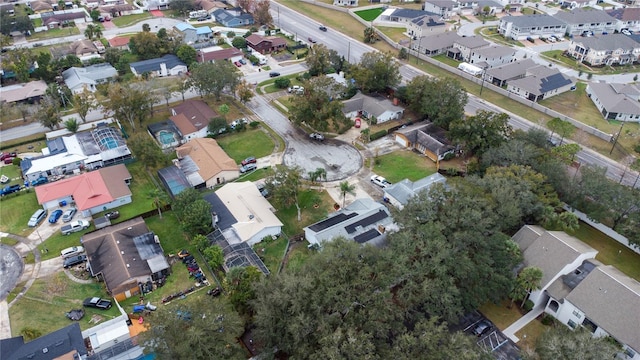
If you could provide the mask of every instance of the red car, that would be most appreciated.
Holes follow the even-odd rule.
[[[238,61],[234,62],[234,65],[238,66],[236,67],[240,67],[243,65],[239,62]]]
[[[256,161],[255,157],[249,157],[245,159],[241,162],[242,167],[248,164],[253,164],[257,163],[257,159]]]
[[[361,126],[361,120],[360,118],[356,118],[355,121],[355,128],[360,128]]]
[[[4,159],[4,164],[11,164],[13,163],[13,159],[15,158],[12,157],[8,157]]]

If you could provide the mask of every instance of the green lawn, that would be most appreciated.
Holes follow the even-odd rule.
[[[392,39],[397,42],[399,42],[402,40],[406,40],[409,38],[404,34],[407,30],[403,27],[391,27],[377,26],[376,28],[386,35]]]
[[[573,235],[598,251],[596,259],[607,265],[612,265],[627,275],[639,281],[640,281],[640,256],[636,253],[592,227],[582,222],[580,222],[580,228],[575,232],[568,232]]]
[[[274,141],[260,129],[251,129],[248,125],[245,131],[231,133],[231,134],[217,138],[216,140],[218,143],[227,154],[239,164],[244,159],[251,156],[258,158],[270,155],[274,149]]]
[[[18,241],[12,238],[5,237],[1,237],[3,238],[0,238],[0,243],[6,245],[11,246],[15,246],[18,242]]]
[[[183,233],[178,220],[173,211],[162,212],[162,218],[158,215],[145,219],[145,222],[149,228],[151,230],[159,237],[161,245],[166,255],[171,254],[175,254],[184,248],[189,247],[189,243],[184,233]]]
[[[120,27],[124,27],[129,26],[152,17],[148,12],[145,12],[141,14],[135,14],[118,17],[112,19],[112,21],[116,26]]]
[[[301,221],[297,221],[297,210],[295,204],[285,208],[276,204],[273,204],[277,210],[276,215],[284,225],[283,230],[287,235],[291,236],[303,233],[304,227],[324,219],[330,211],[333,211],[333,206],[334,202],[331,198],[325,191],[321,192],[309,189],[300,191],[299,196],[299,202],[301,210]],[[318,205],[317,209],[314,205]]]
[[[10,180],[8,183],[0,185],[2,187],[9,185],[17,184],[21,184],[21,186],[23,182],[20,176],[20,170],[18,166],[14,165],[5,165],[7,166],[0,167],[0,175],[6,175]]]
[[[433,57],[433,59],[437,60],[448,65],[453,67],[457,67],[461,62],[454,59],[445,55],[446,54],[441,54]]]
[[[505,329],[522,316],[522,314],[519,309],[518,304],[514,304],[511,307],[511,301],[508,299],[504,299],[501,303],[497,304],[489,302],[481,306],[478,310],[492,322],[501,330]]]
[[[76,35],[80,34],[80,30],[76,27],[69,27],[63,28],[50,29],[46,31],[34,33],[27,39],[31,42],[39,40],[55,38]]]
[[[255,181],[266,178],[274,174],[273,168],[269,167],[265,167],[267,168],[261,168],[246,174],[241,174],[239,178],[234,181]]]
[[[27,224],[30,218],[33,214],[40,206],[37,201],[35,192],[29,190],[7,196],[0,201],[0,231],[23,236],[26,236],[31,233],[33,229],[28,227]]]
[[[69,247],[81,245],[80,239],[83,234],[95,230],[95,228],[92,222],[90,227],[87,230],[66,235],[62,235],[61,231],[57,231],[37,247],[41,253],[41,259],[46,260],[61,256],[60,255],[61,250]],[[43,222],[47,222],[46,218]],[[47,252],[42,250],[50,250]]]
[[[382,176],[394,184],[404,179],[408,179],[412,181],[416,181],[436,172],[435,164],[425,156],[422,156],[410,151],[403,150],[384,155],[378,157],[373,171],[377,174]]]
[[[122,206],[117,209],[121,215],[117,222],[123,221],[132,218],[155,208],[150,194],[156,189],[156,185],[152,182],[151,177],[144,167],[141,162],[134,162],[126,166],[132,176],[132,181],[130,187],[132,194],[132,203]],[[95,216],[101,215],[100,213]]]
[[[36,280],[24,297],[12,306],[9,310],[11,324],[12,336],[18,336],[23,327],[32,327],[45,334],[69,325],[71,321],[65,317],[65,312],[74,309],[82,308],[82,301],[88,297],[99,296],[109,298],[102,283],[79,284],[72,281],[61,271],[49,277]],[[119,315],[118,309],[114,306],[105,312],[97,309],[86,308],[84,318],[79,321],[82,331],[95,325],[88,323],[93,315],[103,316],[103,322]]]
[[[302,243],[296,246],[293,246],[289,253],[287,263],[285,269],[288,271],[298,271],[303,265],[315,252],[308,249],[308,242],[304,241]]]
[[[375,8],[358,11],[353,12],[366,21],[372,21],[376,19],[379,15],[383,13],[385,9],[381,7],[377,8]]]
[[[279,266],[283,259],[285,250],[287,246],[287,238],[284,236],[280,236],[278,239],[269,241],[264,240],[253,247],[255,252],[262,258],[264,263],[272,274],[277,273]]]

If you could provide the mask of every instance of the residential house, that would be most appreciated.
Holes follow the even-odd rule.
[[[147,10],[165,10],[169,9],[170,4],[170,0],[148,0],[147,3]]]
[[[611,120],[633,122],[640,122],[640,90],[637,85],[633,84],[599,83],[592,82],[587,85],[586,92],[595,105],[606,120]]]
[[[42,79],[30,82],[0,87],[0,103],[18,103],[25,102],[33,104],[34,103],[38,103],[41,98],[45,95],[47,89],[47,85]]]
[[[124,163],[85,173],[35,187],[38,203],[48,210],[58,208],[61,202],[74,203],[78,210],[84,216],[90,216],[97,213],[131,203],[132,199],[132,194],[129,187],[132,178]]]
[[[586,32],[592,32],[595,34],[613,33],[616,29],[617,24],[617,20],[603,10],[589,9],[576,9],[568,11],[559,11],[553,16],[557,19],[563,21],[567,24],[566,34],[570,36],[578,36]]]
[[[200,10],[204,10],[208,13],[210,14],[214,11],[220,7],[214,2],[209,0],[195,0],[194,3],[195,7]]]
[[[198,41],[197,29],[189,23],[177,23],[174,27],[182,36],[183,43],[188,44],[192,44]]]
[[[432,13],[422,10],[411,9],[397,8],[389,8],[380,15],[380,19],[386,21],[408,24],[414,19],[426,16],[437,16],[437,14]]]
[[[486,69],[514,62],[519,59],[515,56],[518,52],[517,49],[500,45],[493,45],[495,46],[484,47],[473,49],[470,52],[468,62],[476,66]]]
[[[204,101],[191,99],[185,101],[182,103],[171,108],[172,117],[170,118],[176,125],[180,131],[183,137],[183,143],[197,137],[206,137],[208,125],[212,119],[217,117],[220,115],[208,106]]]
[[[110,47],[116,48],[122,50],[128,51],[129,50],[129,46],[130,37],[117,36],[108,40]]]
[[[597,4],[597,0],[561,0],[560,3],[561,7],[571,9],[590,7],[590,8]]]
[[[115,4],[107,6],[100,6],[99,10],[103,16],[117,17],[136,14],[141,12],[136,7],[130,4],[124,3],[122,4]]]
[[[355,118],[361,116],[368,118],[375,118],[378,124],[391,120],[401,119],[404,112],[404,108],[398,106],[388,99],[384,97],[375,95],[366,95],[359,92],[350,99],[343,101],[343,107],[342,112],[349,118]]]
[[[550,298],[544,311],[572,329],[581,326],[591,332],[594,337],[610,336],[621,345],[621,351],[615,358],[640,360],[640,314],[637,310],[640,306],[640,283],[624,274],[611,265],[606,266],[594,260],[586,260],[580,267],[556,280],[547,290],[546,294]]]
[[[228,183],[213,193],[204,196],[205,200],[211,203],[215,226],[219,231],[218,235],[224,237],[229,244],[245,243],[252,246],[262,241],[266,237],[273,238],[280,236],[283,223],[275,216],[275,210],[271,205],[268,200],[263,197],[254,183],[245,181]]]
[[[250,34],[246,39],[247,45],[251,48],[261,54],[265,54],[277,51],[285,50],[286,46],[286,40],[280,37],[264,37],[260,35],[256,34]]]
[[[197,54],[197,62],[201,63],[206,62],[213,62],[222,60],[226,60],[232,62],[238,61],[244,57],[243,52],[236,48],[232,47],[229,48],[211,51],[204,51],[204,49],[199,50]]]
[[[87,254],[88,266],[92,276],[104,281],[107,290],[116,300],[120,301],[140,293],[140,284],[162,282],[169,275],[170,267],[164,254],[160,240],[147,226],[142,217],[138,217],[88,233],[82,236],[81,241]]]
[[[545,66],[539,65],[532,68],[528,69],[524,77],[519,79],[509,81],[507,84],[507,90],[523,98],[536,102],[570,90],[575,85],[574,81],[567,77],[558,70]]]
[[[66,359],[85,359],[88,354],[81,332],[79,322],[73,322],[68,326],[26,342],[22,336],[0,339],[0,358],[4,360],[18,360],[31,359],[35,360]]]
[[[536,66],[537,64],[531,59],[527,58],[522,60],[487,69],[485,73],[485,80],[499,87],[504,87],[509,81],[521,78],[525,76],[528,69]]]
[[[426,15],[411,20],[411,21],[407,26],[407,32],[412,39],[416,40],[425,36],[446,32],[447,28],[446,24],[439,15]]]
[[[69,45],[61,45],[50,49],[52,55],[55,59],[59,59],[67,56],[68,55],[74,55],[78,57],[81,61],[86,62],[92,59],[97,58],[101,58],[97,48],[90,39],[87,39],[75,41]]]
[[[456,41],[461,38],[455,31],[447,31],[447,32],[431,35],[424,36],[419,38],[418,41],[413,41],[410,47],[414,50],[427,55],[432,56],[438,55],[443,53],[447,54],[454,49],[453,48]],[[451,53],[450,57],[454,57],[455,55]]]
[[[459,15],[465,16],[470,15],[474,15],[476,12],[477,7],[478,9],[478,1],[476,0],[457,0],[459,4]]]
[[[46,13],[41,14],[42,25],[52,29],[66,26],[72,23],[77,24],[85,23],[87,20],[87,13],[83,10],[81,11],[57,11]]]
[[[536,267],[542,270],[543,276],[540,282],[540,288],[531,292],[529,299],[537,306],[547,303],[548,299],[545,292],[555,281],[564,275],[574,272],[585,260],[594,259],[598,251],[589,246],[578,239],[561,231],[548,231],[540,226],[525,225],[511,238],[520,248],[524,260],[521,267]]]
[[[454,54],[454,58],[461,61],[470,62],[471,53],[479,49],[484,47],[488,47],[490,43],[485,40],[481,37],[477,36],[473,36],[469,37],[461,37],[456,40],[453,45],[453,49],[449,53]]]
[[[402,210],[409,200],[421,192],[428,192],[433,185],[440,183],[444,184],[446,182],[446,178],[437,172],[433,174],[414,182],[407,179],[403,180],[383,189],[384,193],[384,200],[399,209]]]
[[[579,61],[583,62],[592,66],[617,65],[631,64],[638,61],[640,54],[640,44],[632,38],[622,34],[612,34],[604,36],[584,37],[574,37],[571,41],[567,50],[568,55]]]
[[[46,1],[36,0],[37,1],[32,1],[26,4],[33,10],[34,14],[41,14],[47,12],[52,12],[53,8],[52,4]]]
[[[255,21],[252,15],[241,11],[221,9],[217,9],[212,12],[212,14],[216,21],[221,24],[225,27],[231,27],[233,28],[238,27],[249,26],[253,25]]]
[[[181,75],[187,72],[187,65],[183,62],[175,55],[171,54],[167,54],[159,58],[152,59],[130,63],[130,68],[134,75],[139,76],[145,73],[149,73],[150,75],[159,77]]]
[[[72,174],[83,169],[92,170],[121,163],[131,158],[131,153],[118,129],[101,124],[89,131],[79,132],[70,136],[65,136],[47,140],[47,147],[42,150],[42,156],[23,159],[20,165],[23,176],[27,181],[32,181],[42,177],[58,177]]]
[[[89,353],[90,359],[116,359],[110,356],[117,356],[117,359],[140,359],[143,355],[142,347],[135,343],[132,336],[136,335],[135,330],[131,331],[128,323],[130,320],[126,311],[116,302],[114,305],[119,309],[120,315],[114,318],[99,323],[92,327],[82,331],[82,337]]]
[[[333,3],[334,6],[340,6],[357,7],[358,5],[358,0],[334,0]]]
[[[212,39],[213,37],[213,32],[209,26],[200,26],[202,27],[197,27],[196,30],[197,41],[208,41]]]
[[[635,32],[640,31],[640,8],[636,7],[623,7],[621,8],[614,8],[606,11],[608,14],[617,20],[616,30],[628,29]]]
[[[485,10],[487,10],[486,15],[494,15],[498,14],[503,13],[505,9],[503,5],[499,2],[491,0],[480,0],[477,2],[477,6],[475,10],[475,14],[485,14]]]
[[[96,85],[113,81],[117,78],[118,74],[117,70],[114,67],[107,63],[102,63],[89,66],[82,68],[72,67],[62,72],[62,76],[67,87],[75,94],[82,93],[85,89],[92,92],[96,92]]]
[[[459,6],[458,2],[450,0],[425,0],[422,6],[422,10],[432,13],[440,15],[443,19],[448,19],[453,16],[456,15],[459,10]]]
[[[502,17],[499,21],[498,32],[506,38],[517,40],[524,40],[529,37],[536,39],[542,37],[556,36],[562,38],[567,31],[567,23],[564,21],[552,16],[544,14],[538,14],[534,15],[512,16]]]
[[[415,150],[431,159],[432,161],[437,162],[444,159],[447,154],[452,154],[455,150],[450,141],[446,137],[446,131],[430,122],[424,122],[401,128],[394,133],[395,141],[404,147]]]
[[[212,188],[217,185],[223,184],[239,177],[239,168],[235,161],[227,155],[214,139],[208,138],[194,138],[176,149],[178,160],[177,166],[184,172],[192,187],[197,188]]]
[[[332,213],[325,219],[304,228],[305,238],[311,245],[321,246],[325,242],[331,241],[338,237],[341,237],[362,244],[369,244],[379,246],[384,245],[388,232],[398,230],[387,207],[369,198],[360,198],[344,208],[336,212]]]

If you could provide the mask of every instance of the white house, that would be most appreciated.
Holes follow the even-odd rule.
[[[151,59],[132,63],[130,64],[130,68],[133,74],[137,76],[140,76],[146,73],[157,77],[181,75],[187,72],[187,65],[183,62],[175,55],[171,54],[167,54],[160,58]]]
[[[612,120],[634,122],[640,122],[640,89],[634,84],[598,83],[588,83],[586,92],[594,104],[606,120]]]
[[[401,210],[408,202],[411,198],[424,191],[428,191],[434,185],[438,183],[446,183],[446,178],[437,172],[433,174],[414,182],[407,179],[405,179],[390,186],[384,189],[384,199],[397,208]]]
[[[402,118],[405,109],[396,105],[391,101],[383,97],[366,95],[359,92],[355,96],[350,99],[343,102],[343,112],[347,118],[355,118],[359,116],[370,117],[375,117],[378,123],[382,123],[388,121]]]
[[[328,218],[304,228],[305,238],[310,244],[319,245],[326,241],[330,241],[337,237],[343,237],[361,244],[382,245],[386,237],[386,233],[391,230],[397,230],[389,211],[384,205],[369,198],[356,199],[356,200],[345,208],[331,214]]]
[[[517,40],[524,40],[528,37],[535,39],[542,37],[556,36],[562,38],[567,30],[567,23],[550,15],[542,14],[534,15],[512,16],[506,16],[500,19],[498,27],[498,32],[506,38]]]
[[[342,6],[357,7],[358,5],[358,0],[334,0],[333,3],[334,6]]]
[[[498,45],[495,46],[483,47],[471,50],[469,54],[468,62],[484,69],[490,68],[510,63],[519,60],[516,56],[518,52],[516,49],[509,47]]]
[[[592,32],[596,34],[610,33],[611,35],[616,30],[617,20],[602,10],[578,8],[570,11],[560,11],[555,14],[554,17],[559,20],[564,21],[567,25],[566,34],[572,36],[578,36],[586,32]]]
[[[63,79],[68,88],[75,94],[82,93],[85,89],[91,92],[95,92],[98,84],[110,82],[116,79],[118,75],[117,71],[114,67],[107,63],[97,64],[85,67],[84,68],[72,67],[62,72]]]
[[[442,18],[447,19],[452,16],[456,15],[459,10],[459,3],[455,1],[449,0],[425,0],[422,6],[422,10],[440,15]]]

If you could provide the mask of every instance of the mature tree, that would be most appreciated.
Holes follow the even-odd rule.
[[[96,109],[95,101],[92,93],[85,88],[82,92],[74,95],[73,99],[74,107],[76,111],[80,117],[82,123],[85,123],[88,112],[93,109]]]
[[[197,54],[196,50],[192,47],[186,44],[182,44],[184,45],[180,45],[177,49],[176,54],[180,60],[181,60],[190,67],[192,64],[196,63],[197,58]]]
[[[202,252],[203,251],[210,246],[211,246],[211,242],[205,235],[199,234],[195,235],[192,239],[192,244],[194,244],[198,250]]]
[[[247,44],[246,39],[240,36],[237,36],[232,39],[232,46],[239,49],[243,49],[247,47]]]
[[[551,137],[556,133],[561,136],[561,140],[560,145],[561,145],[565,137],[570,137],[576,129],[569,121],[565,121],[560,119],[556,117],[551,120],[546,125],[552,130]]]
[[[538,338],[536,346],[536,353],[541,360],[554,360],[558,359],[569,360],[592,360],[613,359],[620,350],[611,340],[606,337],[594,337],[593,334],[586,329],[580,327],[576,330],[572,330],[564,326],[556,326],[546,331]]]
[[[412,79],[407,86],[406,93],[407,99],[410,109],[416,112],[420,118],[426,118],[447,131],[451,122],[464,118],[464,111],[468,98],[467,93],[458,81],[445,78],[438,78],[423,76],[419,76]]]
[[[14,30],[26,33],[29,31],[33,32],[34,30],[33,22],[32,21],[27,15],[22,15],[24,16],[16,16],[14,17],[12,22],[15,22],[14,26]]]
[[[167,108],[168,106],[169,108],[169,102],[173,96],[177,93],[176,88],[175,86],[165,86],[160,89],[160,92],[165,100]]]
[[[316,170],[308,172],[308,177],[312,184],[314,184],[318,181],[322,179],[326,180],[326,170],[323,168],[317,168]]]
[[[205,296],[191,296],[186,299],[172,303],[157,312],[151,317],[146,318],[150,325],[148,330],[141,333],[140,337],[146,351],[153,353],[160,359],[174,359],[178,360],[197,359],[211,359],[218,358],[233,359],[242,357],[245,353],[238,345],[237,339],[244,331],[243,321],[235,311],[231,310],[226,301],[213,301]]]
[[[177,82],[176,87],[176,91],[180,93],[182,96],[182,100],[184,103],[185,99],[185,93],[191,90],[192,88],[192,84],[190,80],[186,79],[182,80],[182,79]]]
[[[543,273],[541,269],[537,267],[533,266],[528,266],[521,270],[517,277],[513,293],[519,296],[516,298],[512,297],[513,300],[522,300],[522,304],[521,307],[523,307],[527,299],[530,295],[532,291],[539,289],[541,285],[540,283],[543,277]]]
[[[89,24],[88,24],[86,28],[84,33],[86,37],[90,40],[92,40],[94,36],[94,30],[96,26],[97,25]]]
[[[143,23],[142,26],[142,30],[143,32],[147,32],[147,33],[151,31],[151,28],[149,24],[147,23]]]
[[[244,12],[252,13],[254,8],[256,4],[256,0],[236,0],[236,6],[240,7]]]
[[[368,27],[364,29],[364,43],[375,43],[375,42],[377,39],[377,35],[374,28],[372,27]]]
[[[236,89],[238,99],[244,104],[251,100],[254,96],[253,86],[246,81],[247,80],[242,79],[238,85]]]
[[[35,56],[35,60],[38,64],[38,68],[33,71],[32,76],[37,78],[43,80],[48,83],[55,81],[56,76],[58,76],[60,71],[58,62],[52,60],[52,56],[50,52],[40,52]]]
[[[78,122],[76,118],[71,118],[67,120],[64,123],[65,128],[72,133],[76,133],[78,131],[79,127],[79,126]]]
[[[391,53],[384,53],[377,51],[373,51],[362,55],[360,63],[352,70],[353,76],[358,86],[366,93],[371,93],[381,91],[399,84],[401,80],[399,69],[399,65],[396,61]]]
[[[279,167],[276,170],[274,175],[266,181],[266,188],[273,198],[275,202],[287,207],[295,204],[298,214],[298,221],[301,221],[301,208],[300,210],[298,195],[301,187],[302,171],[299,167]]]
[[[481,159],[482,163],[485,167],[494,166],[504,166],[515,165],[532,166],[536,164],[545,153],[545,151],[521,139],[514,139],[505,142],[499,146],[490,148],[484,152]]]
[[[214,271],[222,266],[224,262],[224,257],[223,250],[219,245],[214,245],[204,248],[203,254],[208,264]]]
[[[20,114],[23,120],[23,122],[27,122],[27,118],[34,112],[34,106],[27,103],[17,103],[16,108]]]
[[[343,209],[345,205],[346,195],[349,194],[354,195],[355,193],[355,185],[351,185],[348,181],[344,181],[339,184],[340,188],[340,192],[342,196],[343,200],[342,205]]]
[[[212,230],[212,224],[211,205],[205,199],[199,199],[187,207],[181,215],[180,219],[180,223],[184,231],[192,236],[199,234],[209,234]]]
[[[41,100],[33,117],[44,126],[50,129],[50,130],[54,130],[55,128],[61,121],[58,110],[59,108],[59,104],[57,100],[53,97],[46,94]]]
[[[149,114],[152,104],[155,100],[147,90],[138,87],[134,84],[128,85],[112,84],[109,89],[109,99],[111,100],[103,105],[106,110],[110,111],[115,118],[130,125],[131,129],[135,131],[136,127],[135,120],[142,124]]]
[[[8,60],[9,66],[8,64],[7,68],[14,72],[18,81],[22,83],[28,82],[30,75],[31,68],[34,60],[34,56],[31,49],[25,48],[17,48],[7,53]]]
[[[147,170],[155,168],[159,165],[161,165],[168,160],[156,142],[145,132],[139,132],[132,135],[127,142],[130,149],[136,159],[142,162]]]
[[[221,61],[212,63],[205,63],[194,65],[191,74],[191,80],[193,87],[199,91],[201,96],[214,94],[217,100],[220,100],[222,92],[226,90],[231,93],[235,94],[235,90],[240,81],[240,76],[234,65],[226,61]]]
[[[254,18],[257,23],[263,25],[269,25],[274,21],[270,13],[270,0],[258,0],[255,4],[254,8],[253,13]]]
[[[289,118],[299,125],[305,123],[313,128],[321,131],[325,131],[331,129],[338,130],[349,122],[342,111],[342,103],[338,101],[331,101],[331,98],[343,93],[344,87],[328,77],[324,76],[320,76],[311,79],[305,83],[305,91],[303,95],[292,98],[292,104],[289,109]]]
[[[573,163],[575,157],[581,150],[581,146],[575,143],[567,143],[569,144],[560,145],[551,149],[551,153],[556,156],[564,163],[569,164]]]
[[[226,131],[228,125],[227,124],[226,119],[225,119],[221,117],[217,117],[210,120],[208,127],[208,133],[213,135],[217,135]]]
[[[247,267],[234,267],[230,269],[225,278],[224,287],[229,295],[229,300],[233,307],[237,311],[242,315],[251,315],[253,312],[250,302],[255,299],[255,292],[252,286],[262,278],[262,273],[255,267],[249,266]]]
[[[94,22],[99,22],[99,19],[101,15],[100,10],[96,9],[94,9],[90,11],[90,16]]]
[[[289,78],[285,77],[279,77],[273,81],[276,88],[280,89],[284,89],[288,88],[291,84],[291,80]]]
[[[139,56],[141,60],[156,58],[164,54],[165,49],[163,49],[161,40],[154,33],[148,32],[140,32],[130,38],[129,46],[131,53]]]
[[[465,117],[455,120],[450,123],[449,132],[450,137],[454,140],[461,143],[467,151],[476,155],[481,155],[486,151],[491,148],[497,147],[507,141],[511,133],[512,129],[508,122],[509,116],[505,113],[498,113],[481,110],[474,116]]]
[[[190,11],[196,10],[195,0],[171,0],[170,3],[170,8],[175,12],[181,15],[187,16],[188,15]]]
[[[163,217],[162,212],[162,208],[169,204],[171,200],[167,193],[162,189],[155,186],[152,190],[147,193],[147,197],[151,199],[153,206],[157,209],[159,218],[162,219]],[[159,160],[162,162],[167,162],[167,158],[163,153],[163,157]],[[154,151],[156,150],[151,150]]]
[[[97,39],[101,39],[99,38],[103,37],[102,27],[100,25],[96,25],[94,31],[94,35]]]
[[[309,74],[312,76],[315,76],[328,73],[332,70],[335,70],[334,65],[332,61],[336,59],[337,53],[335,50],[331,50],[327,48],[324,44],[317,44],[310,48],[306,57],[306,63],[309,70]]]

